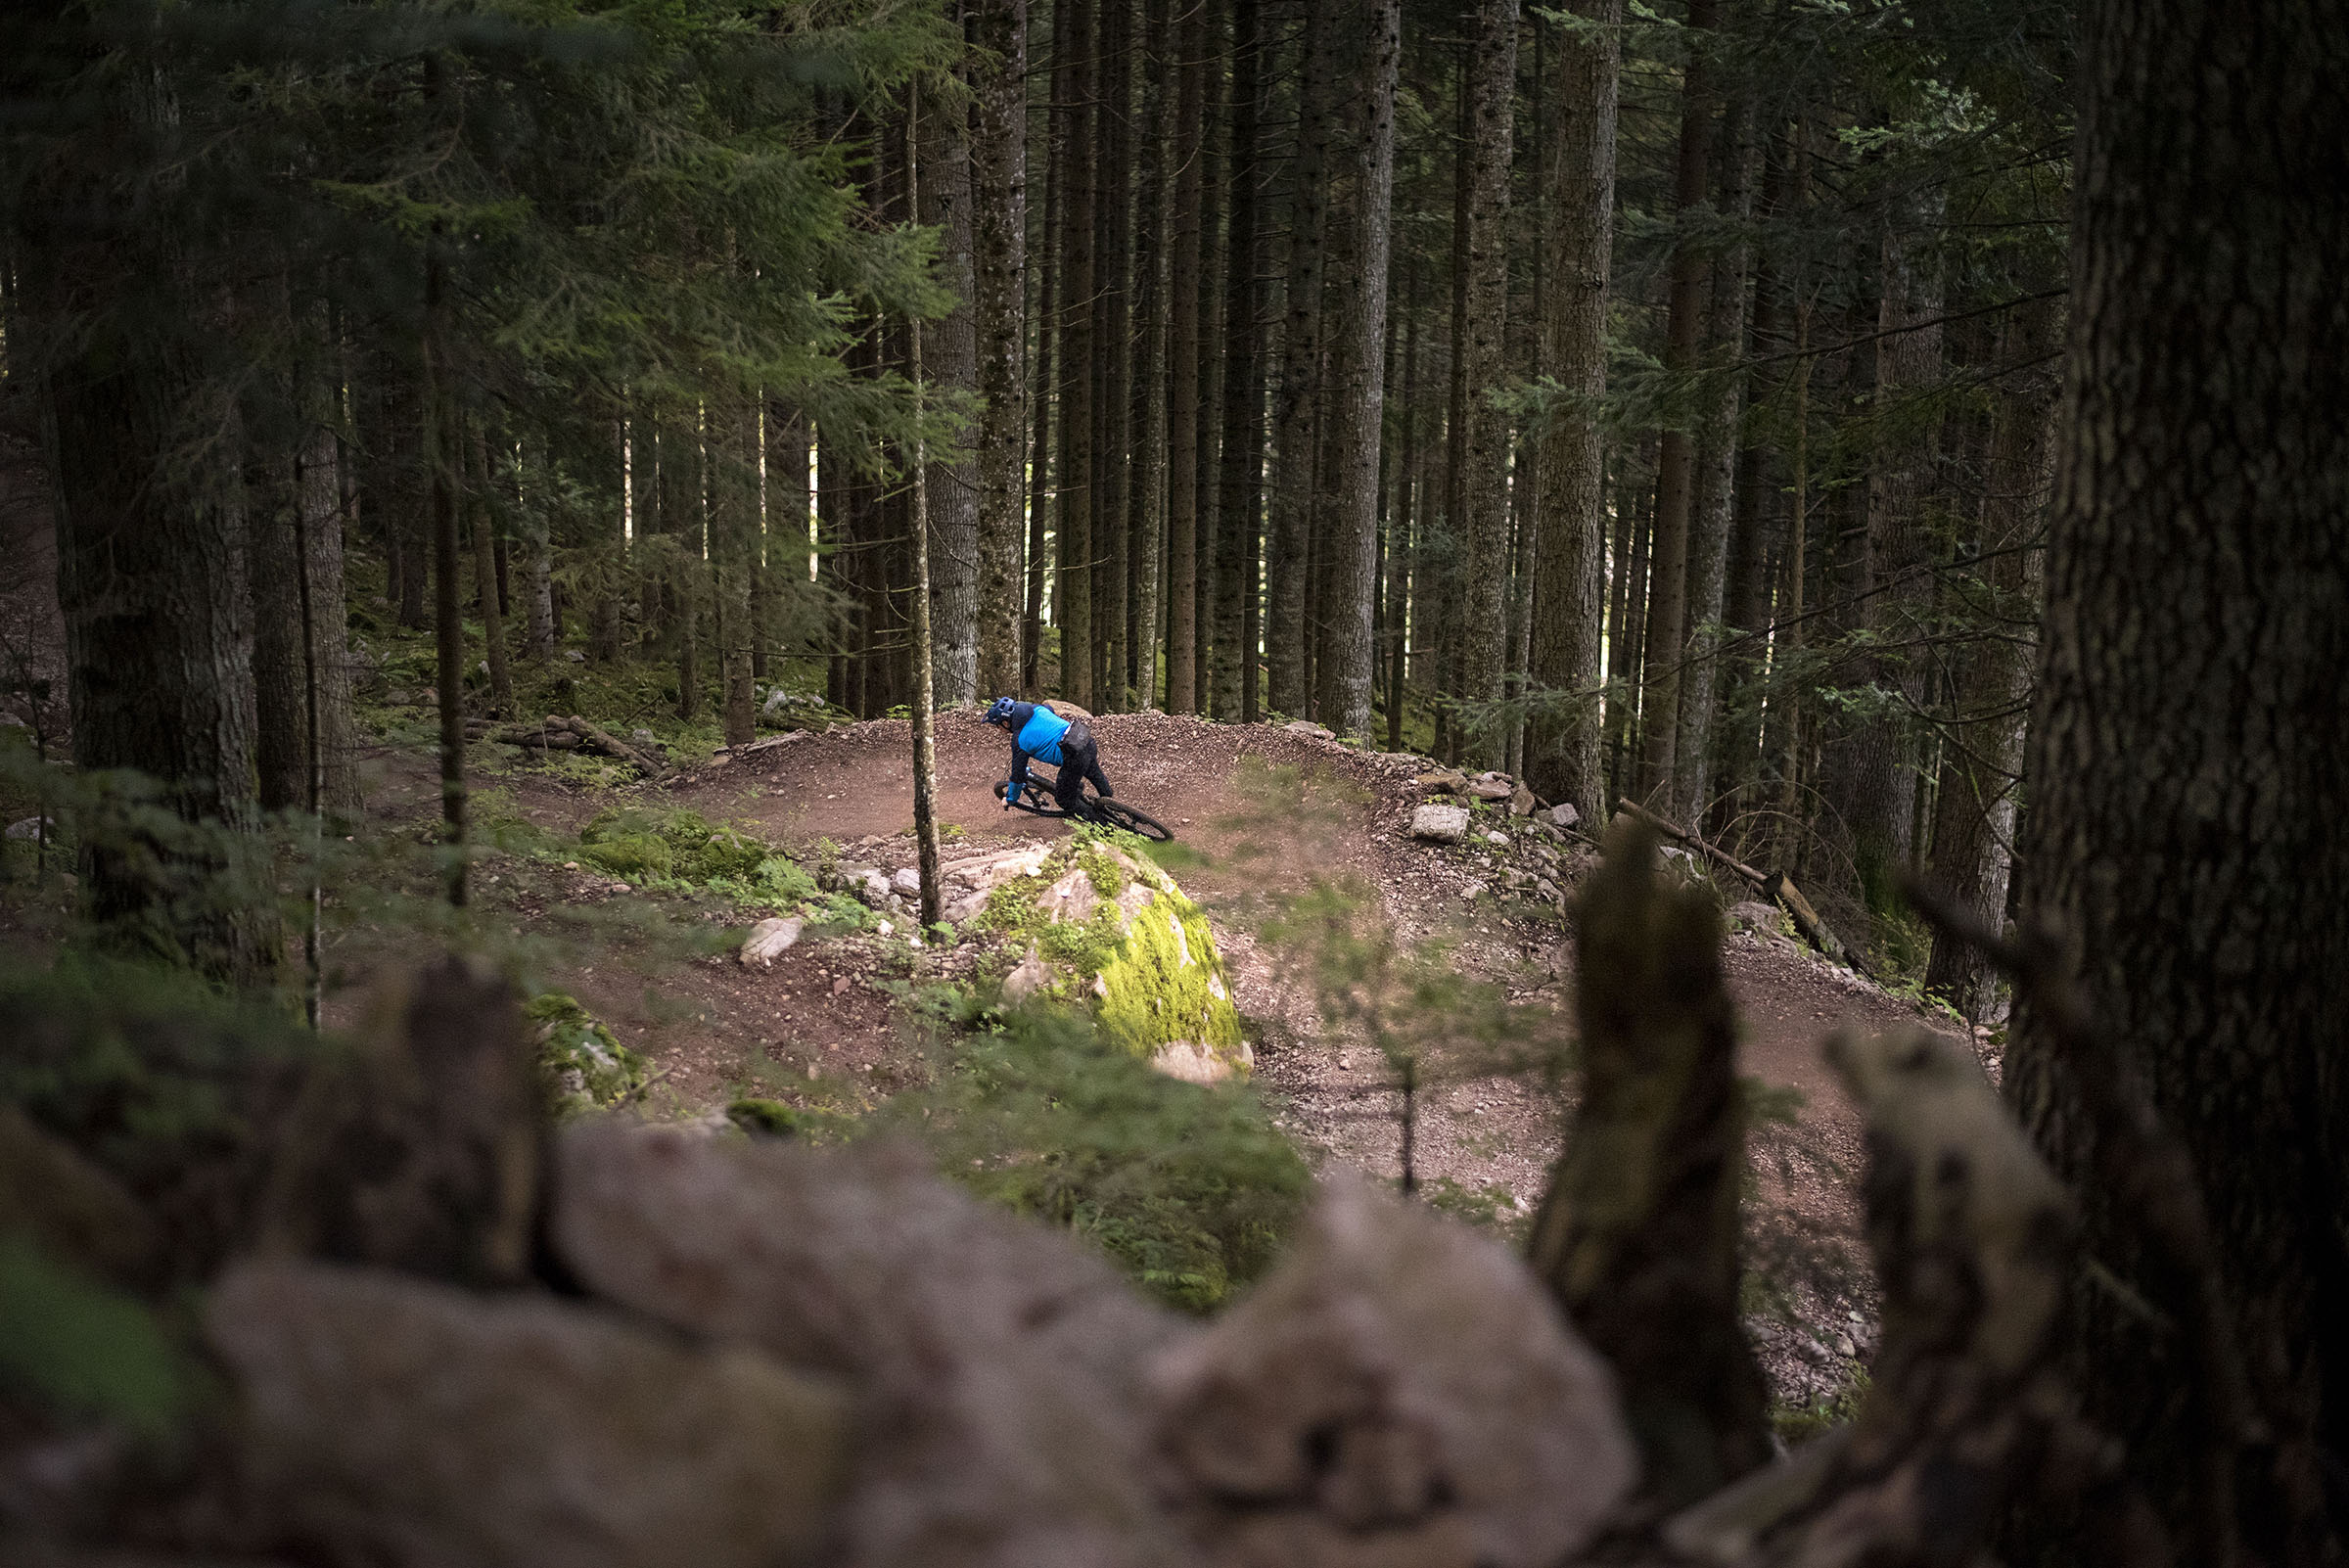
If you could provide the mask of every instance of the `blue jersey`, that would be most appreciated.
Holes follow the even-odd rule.
[[[1027,779],[1026,761],[1033,759],[1058,766],[1064,761],[1060,743],[1070,727],[1070,722],[1042,705],[1020,703],[1013,706],[1014,740],[1015,752],[1013,777],[1016,782]]]

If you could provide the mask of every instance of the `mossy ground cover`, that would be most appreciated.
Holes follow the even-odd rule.
[[[1211,924],[1206,916],[1143,852],[1143,842],[1120,831],[1082,828],[1046,859],[1038,875],[999,885],[973,925],[1035,949],[1057,972],[1051,994],[1060,1000],[1088,1000],[1105,1036],[1143,1058],[1171,1043],[1188,1041],[1237,1067],[1243,1034]],[[1082,873],[1097,901],[1082,918],[1054,920],[1040,905],[1041,896],[1073,868]]]
[[[646,1084],[646,1064],[642,1056],[620,1041],[612,1031],[570,994],[550,992],[534,996],[525,1007],[526,1016],[536,1026],[537,1064],[552,1113],[560,1119],[615,1107],[632,1099]]]

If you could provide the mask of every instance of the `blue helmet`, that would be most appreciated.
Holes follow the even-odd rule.
[[[984,722],[997,725],[1008,724],[1013,716],[1015,705],[1014,699],[1006,696],[994,699],[984,715]]]

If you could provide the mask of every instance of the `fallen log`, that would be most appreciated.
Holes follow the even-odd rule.
[[[1819,952],[1865,976],[1869,973],[1863,959],[1831,931],[1789,876],[1782,872],[1764,872],[1625,797],[1619,800],[1617,808],[1736,874],[1784,907],[1798,930]]]
[[[577,715],[550,715],[537,725],[512,726],[495,733],[492,738],[504,743],[530,749],[586,751],[628,763],[649,779],[668,772],[667,764],[643,750],[622,741],[597,725]]]

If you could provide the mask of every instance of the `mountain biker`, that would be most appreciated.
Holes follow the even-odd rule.
[[[1014,738],[1010,777],[1002,793],[1006,810],[1032,780],[1028,764],[1032,759],[1056,765],[1059,772],[1051,787],[1057,804],[1065,811],[1075,812],[1082,803],[1083,782],[1089,778],[1099,796],[1110,799],[1115,793],[1100,765],[1097,745],[1083,717],[1064,718],[1043,704],[1031,704],[1000,696],[987,709],[982,721],[1008,730]]]

